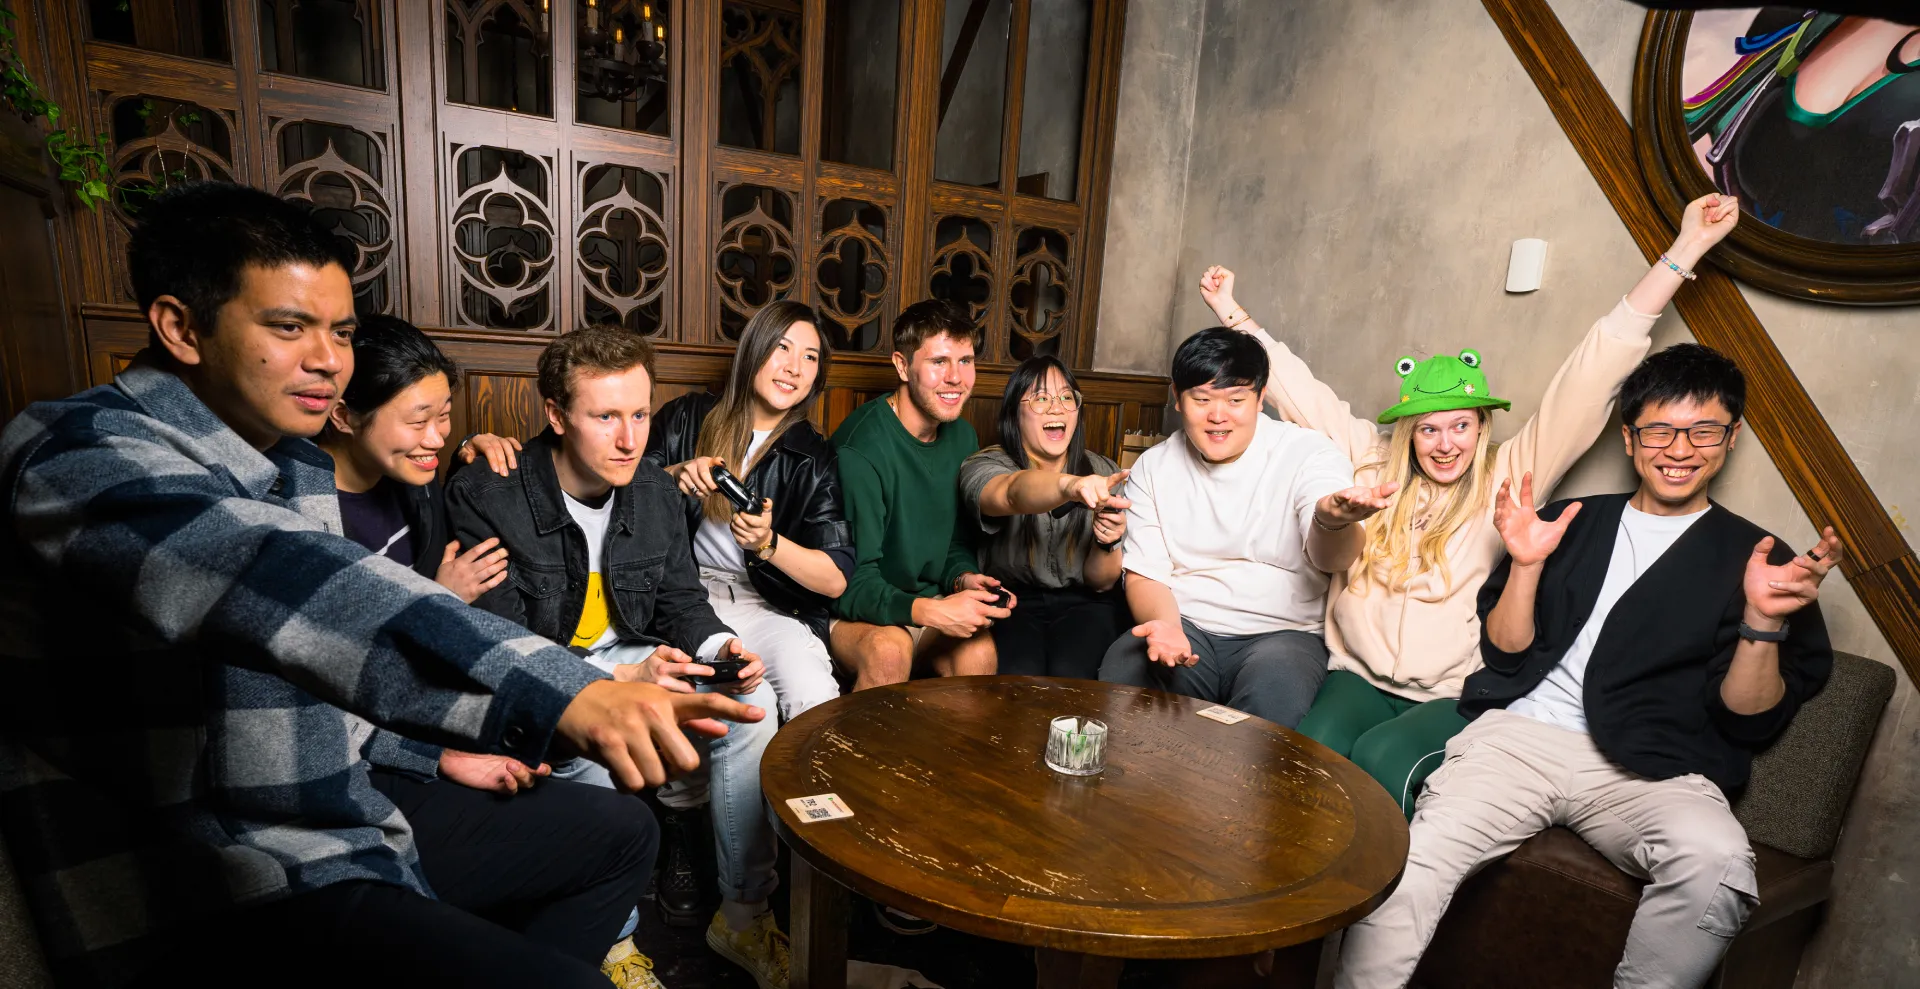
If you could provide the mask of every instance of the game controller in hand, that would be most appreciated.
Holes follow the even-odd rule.
[[[734,507],[736,511],[751,514],[757,513],[761,507],[761,500],[724,466],[714,466],[711,470],[711,475],[717,489]]]
[[[702,664],[714,670],[713,676],[694,675],[687,678],[688,682],[701,685],[734,683],[741,679],[741,673],[750,662],[745,659],[736,657],[732,658],[718,659]]]

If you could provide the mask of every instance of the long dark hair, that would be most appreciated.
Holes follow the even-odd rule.
[[[1077,379],[1057,357],[1042,355],[1029,358],[1018,365],[1009,377],[1003,396],[998,423],[1000,445],[1020,470],[1030,467],[1020,427],[1020,409],[1027,394],[1045,383],[1049,371],[1058,371],[1071,392],[1078,393]],[[1084,417],[1076,410],[1075,425],[1065,457],[1064,473],[1083,475],[1094,472],[1084,441]]]
[[[807,419],[825,382],[831,359],[831,346],[814,309],[795,301],[775,301],[763,307],[745,324],[720,402],[704,418],[696,440],[694,456],[723,457],[729,470],[744,480],[752,465],[743,462],[752,432],[753,380],[774,354],[782,337],[793,324],[803,322],[814,326],[819,342],[819,366],[813,385],[801,401],[789,409],[770,434],[762,451],[770,448],[788,428]],[[717,492],[705,500],[704,517],[714,521],[724,521],[731,516],[731,504]]]
[[[402,391],[436,373],[445,375],[450,389],[458,384],[459,368],[423,332],[406,320],[386,315],[362,316],[352,339],[354,370],[341,397],[342,406],[357,419],[367,417],[392,400]],[[324,428],[320,440],[338,439],[338,432],[330,421]]]

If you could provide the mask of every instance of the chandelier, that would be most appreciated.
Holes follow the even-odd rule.
[[[576,22],[579,26],[576,67],[578,95],[615,102],[636,102],[655,84],[664,84],[667,78],[667,40],[664,10],[657,17],[653,3],[635,3],[630,0],[582,0]],[[542,32],[550,30],[549,0],[542,0]]]

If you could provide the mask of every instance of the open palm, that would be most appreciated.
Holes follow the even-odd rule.
[[[1515,502],[1511,490],[1511,479],[1503,481],[1495,499],[1494,523],[1515,566],[1532,566],[1540,564],[1557,548],[1569,525],[1582,505],[1578,502],[1570,503],[1555,521],[1547,521],[1540,518],[1534,505],[1532,480],[1529,472],[1523,474],[1519,499]]]

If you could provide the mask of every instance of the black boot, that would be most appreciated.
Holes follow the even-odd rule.
[[[656,886],[656,901],[662,921],[669,926],[695,928],[706,927],[714,910],[709,894],[717,882],[711,870],[700,868],[704,861],[713,858],[708,807],[701,806],[687,810],[668,810],[662,817],[662,850]]]

